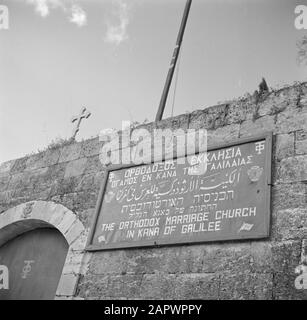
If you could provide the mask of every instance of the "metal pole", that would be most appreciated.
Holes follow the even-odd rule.
[[[182,20],[181,24],[173,54],[166,81],[163,92],[161,98],[158,111],[156,117],[155,121],[159,121],[163,119],[162,118],[164,111],[169,91],[173,76],[177,61],[185,29],[190,9],[192,1],[193,0],[187,0]]]

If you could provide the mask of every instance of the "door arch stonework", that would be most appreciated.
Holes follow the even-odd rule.
[[[62,205],[49,201],[31,201],[19,205],[8,210],[0,214],[0,246],[12,239],[25,232],[39,228],[53,227],[59,230],[65,238],[69,246],[65,262],[57,289],[55,299],[76,299],[75,295],[79,277],[85,270],[86,266],[85,248],[88,231],[74,213]]]

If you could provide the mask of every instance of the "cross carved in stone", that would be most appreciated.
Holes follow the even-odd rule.
[[[75,129],[74,127],[73,132],[72,139],[76,139],[75,138],[79,130],[82,119],[87,118],[92,114],[84,107],[81,110],[79,115],[77,116],[72,117],[71,121],[72,123],[76,122]]]

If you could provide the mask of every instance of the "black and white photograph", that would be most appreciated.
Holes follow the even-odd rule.
[[[150,318],[203,318],[206,312],[227,312],[226,300],[231,300],[232,313],[261,312],[261,307],[249,302],[307,301],[307,0],[0,0],[0,300],[72,300],[82,308],[83,301],[95,301],[101,317]]]

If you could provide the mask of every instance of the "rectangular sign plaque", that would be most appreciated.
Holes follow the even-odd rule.
[[[165,245],[230,240],[265,238],[269,236],[270,224],[270,195],[271,171],[272,133],[261,136],[239,140],[231,144],[217,146],[208,150],[208,152],[189,156],[190,162],[183,163],[177,159],[168,160],[147,164],[108,169],[100,193],[96,208],[96,214],[88,242],[87,250],[103,250],[108,249]]]

